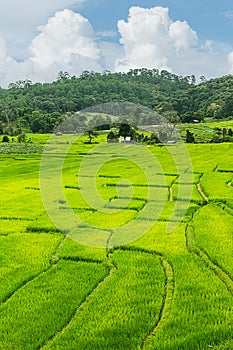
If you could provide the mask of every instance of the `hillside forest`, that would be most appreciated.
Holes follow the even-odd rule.
[[[49,83],[33,83],[29,80],[15,82],[10,84],[7,89],[0,88],[0,135],[7,135],[12,136],[21,135],[21,141],[25,140],[22,134],[26,132],[41,133],[50,133],[67,118],[82,110],[92,106],[108,102],[131,102],[148,108],[155,112],[140,118],[140,109],[135,108],[131,116],[131,120],[138,125],[152,125],[157,123],[156,116],[168,113],[178,116],[182,123],[202,122],[207,119],[220,120],[233,119],[233,75],[207,80],[202,76],[198,84],[194,75],[182,77],[164,70],[160,71],[156,69],[149,70],[144,68],[141,69],[133,69],[126,73],[112,73],[108,71],[99,73],[84,71],[79,77],[71,76],[66,72],[59,72],[56,81]],[[231,136],[231,130],[217,130],[217,135],[221,134]],[[189,132],[185,137],[192,143],[192,136]],[[81,121],[84,125],[89,122],[84,116]],[[109,128],[109,119],[107,119],[105,125]]]

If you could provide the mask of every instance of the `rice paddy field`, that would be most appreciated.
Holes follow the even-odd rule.
[[[33,141],[38,142],[32,146],[0,145],[1,208],[0,214],[0,350],[124,350],[151,349],[162,350],[233,350],[233,145],[229,143],[219,144],[174,145],[166,146],[159,145],[146,147],[145,155],[141,145],[120,145],[116,148],[99,148],[98,144],[85,144],[83,138],[77,140],[73,135],[50,139],[50,135],[35,135]],[[97,137],[97,142],[105,141],[106,135]],[[61,152],[65,146],[67,152],[64,158]],[[57,173],[58,166],[62,165],[62,173]]]

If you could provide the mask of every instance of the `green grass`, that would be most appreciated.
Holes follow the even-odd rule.
[[[65,332],[54,339],[45,349],[97,349],[135,349],[140,346],[146,336],[153,328],[157,322],[162,304],[164,277],[163,270],[158,258],[152,255],[138,252],[118,251],[113,254],[113,263],[116,267],[116,271],[112,275],[93,296],[86,305],[85,309],[76,316],[70,326]]]
[[[61,248],[58,254],[58,257],[63,259],[80,261],[79,260],[89,261],[104,262],[105,262],[106,258],[106,250],[104,249],[100,249],[92,248],[88,246],[79,244],[71,239],[67,238]]]
[[[193,224],[194,225],[196,244],[206,252],[211,258],[213,262],[217,264],[225,270],[231,277],[233,280],[233,217],[226,212],[220,208],[214,205],[209,205],[204,207],[195,215]]]
[[[176,285],[171,313],[165,324],[158,332],[154,340],[152,349],[175,350],[184,350],[188,349],[192,350],[201,349],[208,349],[211,345],[220,343],[226,339],[230,339],[232,335],[232,331],[231,327],[232,323],[232,297],[213,272],[207,270],[198,257],[186,256],[181,256],[176,259],[171,259],[174,269]]]
[[[214,121],[208,122],[208,121],[197,124],[190,123],[182,124],[179,126],[180,132],[183,138],[185,139],[186,135],[186,130],[189,129],[195,136],[195,141],[197,142],[204,143],[209,142],[212,140],[214,133],[214,128],[225,128],[229,129],[229,128],[233,129],[233,124],[232,120],[227,120],[229,121]]]
[[[233,296],[228,283],[233,284],[232,254],[233,250],[233,195],[232,180],[233,144],[197,144],[164,146],[160,145],[147,147],[148,154],[144,156],[142,148],[137,146],[124,146],[111,154],[97,144],[84,144],[86,137],[78,139],[73,135],[65,135],[60,138],[48,135],[30,135],[35,147],[44,147],[48,139],[50,143],[46,149],[47,165],[45,174],[52,179],[46,193],[55,214],[69,234],[64,238],[43,205],[41,196],[40,165],[42,153],[19,154],[17,143],[3,146],[15,153],[0,154],[1,199],[0,218],[0,327],[0,350],[76,349],[107,349],[206,350],[210,348],[224,350],[232,348]],[[127,245],[120,249],[114,246],[110,253],[106,246],[119,244],[118,235]],[[56,166],[62,164],[62,176],[54,178]],[[80,218],[74,231],[69,231],[74,218]],[[197,187],[198,183],[208,199],[207,204]],[[159,165],[155,167],[150,160],[150,154],[155,157]],[[64,149],[69,151],[67,157],[63,160],[62,153]],[[97,141],[104,141],[107,135],[99,135]],[[149,212],[144,209],[153,203]],[[203,128],[214,127],[206,124]],[[84,166],[88,158],[88,167]],[[128,237],[134,237],[131,243]],[[53,190],[54,182],[57,187]]]
[[[172,350],[189,349],[194,350],[199,349],[208,349],[208,346],[219,343],[225,339],[230,339],[232,331],[230,327],[233,320],[232,311],[232,296],[218,278],[211,270],[207,269],[203,262],[195,255],[188,252],[186,248],[186,240],[184,234],[184,224],[179,226],[169,234],[166,233],[166,223],[157,223],[149,233],[137,241],[133,245],[142,249],[148,249],[162,254],[169,260],[173,267],[174,271],[175,287],[170,314],[166,321],[158,330],[149,349],[167,349]]]
[[[43,149],[43,147],[37,144],[25,143],[27,144],[21,143],[3,143],[1,144],[0,145],[0,154],[20,154],[24,155],[25,154],[42,153]]]
[[[55,235],[37,234],[32,235],[26,234],[13,234],[6,237],[0,237],[0,244],[1,248],[0,255],[0,259],[1,263],[0,268],[0,301],[4,300],[27,281],[35,276],[42,271],[46,270],[50,265],[50,261],[55,250],[62,238],[60,234]]]
[[[107,269],[103,266],[91,263],[65,261],[61,261],[36,279],[26,285],[11,298],[8,302],[1,306],[1,312],[0,316],[1,322],[0,347],[8,349],[13,345],[18,349],[35,349],[43,345],[49,338],[53,336],[65,326],[76,310],[82,303],[88,295],[107,274]]]
[[[179,183],[173,185],[173,196],[174,200],[185,201],[189,201],[190,199],[190,192],[191,194],[191,201],[196,202],[194,203],[199,203],[203,201],[203,199],[197,189],[195,185],[189,184],[179,184]]]
[[[201,180],[201,185],[204,191],[210,200],[215,200],[219,199],[223,200],[228,199],[232,199],[233,195],[233,188],[231,188],[227,183],[231,183],[232,177],[232,173],[212,172],[210,173],[205,173],[202,179]]]

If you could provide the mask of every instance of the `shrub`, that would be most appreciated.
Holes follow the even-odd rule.
[[[2,139],[2,142],[7,142],[7,144],[10,140],[8,136],[6,135],[4,135]]]
[[[26,134],[25,133],[21,133],[20,136],[19,134],[17,139],[19,143],[25,143],[26,141]]]

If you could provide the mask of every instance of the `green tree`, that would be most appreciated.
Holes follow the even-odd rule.
[[[20,136],[19,134],[17,139],[19,143],[25,143],[26,141],[26,134],[25,133],[21,133]]]
[[[111,130],[107,135],[107,140],[109,143],[114,142],[118,142],[118,138],[116,134]]]
[[[97,133],[97,132],[92,129],[88,130],[87,130],[85,134],[87,135],[89,139],[89,143],[91,144],[94,138],[96,138],[98,134]]]
[[[195,142],[195,138],[193,133],[189,131],[191,130],[187,129],[186,130],[186,143],[194,143]]]
[[[6,135],[4,135],[2,139],[2,142],[7,143],[10,141],[9,137]]]
[[[119,127],[119,130],[118,135],[124,137],[124,138],[130,136],[131,136],[131,127],[126,120],[124,120],[120,123]]]

